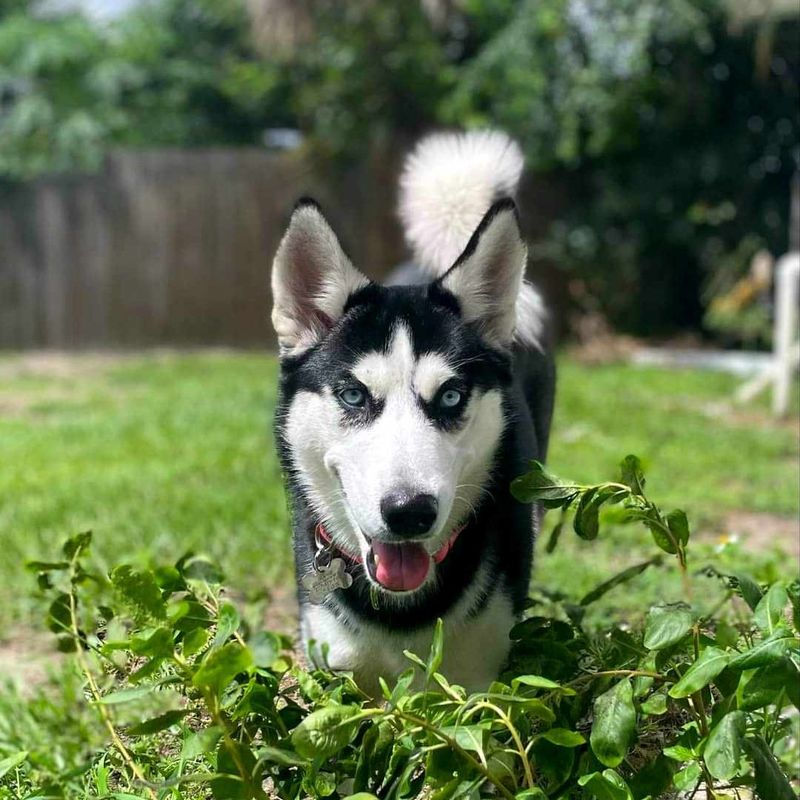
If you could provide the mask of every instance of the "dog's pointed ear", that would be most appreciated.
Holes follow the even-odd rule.
[[[302,199],[295,207],[287,230],[278,248],[273,264],[271,281],[273,301],[272,320],[282,355],[298,355],[321,339],[341,316],[350,295],[369,284],[369,280],[355,268],[345,254],[336,235],[324,217],[319,206],[312,199]]]
[[[469,322],[475,323],[488,343],[503,348],[510,347],[513,339],[516,319],[516,303],[522,284],[527,258],[527,249],[521,235],[515,204],[511,199],[503,199],[493,204],[475,231],[461,256],[438,282],[458,300],[463,318]]]

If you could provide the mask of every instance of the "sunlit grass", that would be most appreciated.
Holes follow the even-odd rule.
[[[270,434],[277,370],[274,358],[259,353],[203,353],[106,359],[72,358],[56,369],[41,369],[16,356],[0,359],[0,461],[0,631],[38,610],[33,577],[21,568],[27,558],[53,558],[62,539],[79,530],[93,529],[100,568],[125,560],[143,563],[176,559],[189,549],[207,552],[224,564],[230,586],[251,596],[291,580],[291,553],[282,483]],[[729,376],[616,365],[590,367],[562,358],[549,467],[555,473],[589,483],[613,478],[620,458],[631,451],[643,458],[654,500],[667,507],[681,505],[699,529],[726,535],[729,512],[755,511],[792,517],[798,513],[798,445],[796,429],[772,422],[761,407],[740,414],[719,409],[738,384]],[[646,533],[631,527],[614,527],[595,544],[580,543],[566,530],[554,555],[539,552],[536,579],[550,587],[579,593],[652,549]],[[650,572],[632,589],[608,596],[607,605],[637,610],[660,585],[658,575]],[[779,558],[766,551],[758,556],[731,553],[763,570],[779,569]]]

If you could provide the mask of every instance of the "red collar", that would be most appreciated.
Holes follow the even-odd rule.
[[[334,542],[322,523],[318,523],[315,529],[315,537],[317,537],[340,552],[344,557],[353,562],[358,563],[363,563],[363,559],[360,555],[347,552],[343,550]],[[466,526],[467,525],[463,525],[456,528],[449,538],[433,556],[433,560],[437,564],[441,563],[449,554],[455,542]]]

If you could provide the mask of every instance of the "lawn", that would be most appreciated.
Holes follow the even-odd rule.
[[[6,356],[0,360],[0,584],[0,641],[32,622],[41,611],[33,577],[21,567],[28,558],[51,559],[65,536],[89,528],[95,533],[95,556],[102,569],[124,560],[146,564],[174,560],[190,549],[208,553],[221,562],[234,591],[252,600],[275,593],[285,598],[291,579],[291,559],[281,478],[271,442],[271,414],[275,396],[276,364],[272,357],[254,353],[203,352],[186,354],[54,357]],[[622,364],[587,366],[566,355],[560,359],[559,390],[549,466],[556,474],[591,483],[614,478],[620,458],[631,451],[643,457],[653,499],[665,506],[685,507],[702,543],[694,546],[694,566],[701,567],[704,555],[720,548],[730,563],[746,562],[759,577],[797,571],[785,554],[796,554],[798,505],[798,425],[772,422],[762,405],[735,410],[729,402],[737,381],[726,375],[633,367]],[[552,555],[539,546],[536,583],[569,594],[581,593],[619,569],[652,554],[648,534],[633,527],[609,525],[596,543],[585,543],[566,533]],[[632,587],[610,593],[596,613],[639,614],[673,582],[652,570]]]

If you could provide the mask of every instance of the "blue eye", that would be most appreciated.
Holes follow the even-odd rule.
[[[461,403],[463,395],[460,391],[451,388],[444,391],[441,396],[439,402],[440,406],[451,409],[456,407]]]
[[[366,395],[364,391],[356,387],[350,387],[341,391],[338,396],[344,404],[350,407],[357,408],[363,407],[366,401]]]

